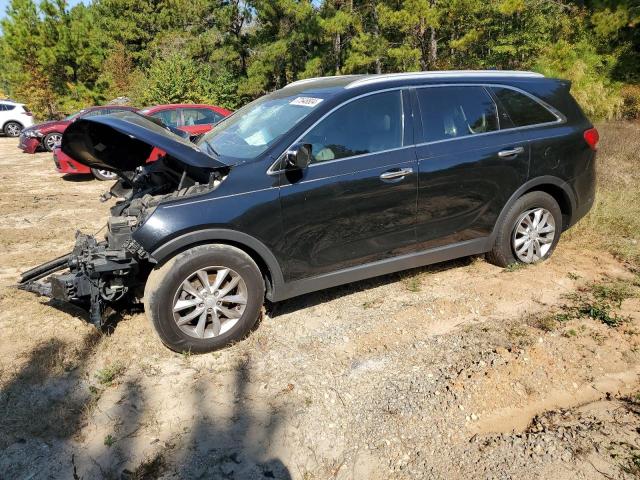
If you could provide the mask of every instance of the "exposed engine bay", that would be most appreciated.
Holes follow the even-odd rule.
[[[118,156],[119,164],[115,167],[109,161],[108,141],[123,140],[116,134],[114,139],[104,138],[109,131],[104,124],[99,124],[100,131],[97,136],[92,124],[102,117],[84,123],[70,126],[63,137],[63,150],[81,163],[96,165],[118,173],[119,178],[109,191],[101,196],[101,201],[115,200],[115,205],[111,207],[104,238],[77,232],[75,245],[70,253],[25,272],[20,279],[19,288],[84,307],[89,311],[90,321],[97,326],[103,326],[110,310],[118,310],[125,306],[139,303],[143,294],[144,282],[156,262],[134,238],[133,234],[147,219],[159,204],[208,193],[214,190],[225,180],[230,168],[212,159],[209,165],[203,165],[202,157],[193,162],[184,156],[185,147],[194,148],[171,133],[169,139],[178,138],[178,147],[174,148],[165,142],[145,143],[149,140],[137,128],[135,137],[128,134],[127,143],[135,142],[130,151],[136,154],[135,160],[130,156],[127,162]],[[153,163],[144,163],[157,143],[166,153]],[[137,124],[153,123],[141,116],[144,122],[134,118]],[[126,129],[126,118],[115,124]],[[120,144],[115,153],[127,155]],[[132,170],[123,170],[122,167],[136,167]],[[157,124],[152,124],[151,129],[157,128]]]

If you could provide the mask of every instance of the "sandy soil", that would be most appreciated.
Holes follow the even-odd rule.
[[[87,178],[63,178],[55,172],[50,154],[22,155],[15,139],[0,138],[0,478],[292,478],[296,479],[481,478],[633,478],[640,470],[640,303],[637,296],[624,299],[615,311],[623,320],[615,327],[587,317],[551,317],[571,310],[575,292],[586,292],[591,285],[623,282],[636,292],[639,278],[607,253],[581,250],[562,240],[552,260],[541,265],[510,271],[491,266],[481,258],[470,258],[358,283],[296,298],[269,308],[258,330],[249,339],[223,351],[198,357],[171,353],[160,344],[143,313],[127,313],[110,334],[101,334],[86,322],[85,312],[12,288],[20,272],[69,250],[76,230],[95,233],[105,222],[109,205],[97,199],[109,185]]]

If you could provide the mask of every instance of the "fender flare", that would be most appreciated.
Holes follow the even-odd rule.
[[[576,210],[576,200],[575,195],[570,187],[569,183],[555,176],[546,175],[544,176],[536,177],[527,181],[514,192],[504,206],[499,215],[495,223],[489,241],[494,242],[498,229],[512,206],[522,195],[538,186],[551,185],[560,188],[565,194],[570,204],[572,216]],[[569,225],[572,224],[570,220]]]
[[[226,229],[213,228],[193,231],[178,236],[163,244],[151,253],[151,257],[160,265],[170,258],[189,247],[201,244],[221,242],[222,243],[228,242],[256,253],[268,268],[272,283],[271,291],[267,292],[267,298],[271,298],[274,292],[283,288],[284,284],[284,279],[280,265],[275,256],[267,246],[259,240],[247,234],[238,231]]]

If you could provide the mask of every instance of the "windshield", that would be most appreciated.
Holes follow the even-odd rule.
[[[198,144],[203,150],[219,157],[230,157],[244,160],[256,158],[294,126],[317,108],[324,99],[317,96],[304,96],[298,95],[282,96],[283,91],[262,97],[240,109],[234,114],[216,125],[214,129],[207,133],[199,140]]]

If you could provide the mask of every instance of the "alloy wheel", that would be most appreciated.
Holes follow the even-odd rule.
[[[5,128],[6,134],[11,137],[15,137],[19,136],[20,133],[22,129],[21,129],[20,125],[19,125],[15,123],[9,123]]]
[[[61,141],[62,136],[58,134],[53,134],[46,137],[46,146],[49,151],[52,151],[56,145],[60,143]]]
[[[512,237],[512,248],[518,260],[525,263],[533,263],[545,257],[550,250],[556,235],[556,227],[554,218],[551,212],[543,208],[534,208],[524,213],[517,222]]]
[[[113,179],[117,177],[117,174],[114,172],[107,170],[105,170],[97,169],[97,172],[103,177],[107,179]]]
[[[238,273],[230,268],[219,266],[213,266],[198,270],[185,279],[177,290],[173,302],[173,314],[174,320],[181,331],[192,337],[203,339],[215,337],[224,333],[233,328],[242,316],[246,307],[248,297],[246,283]]]

